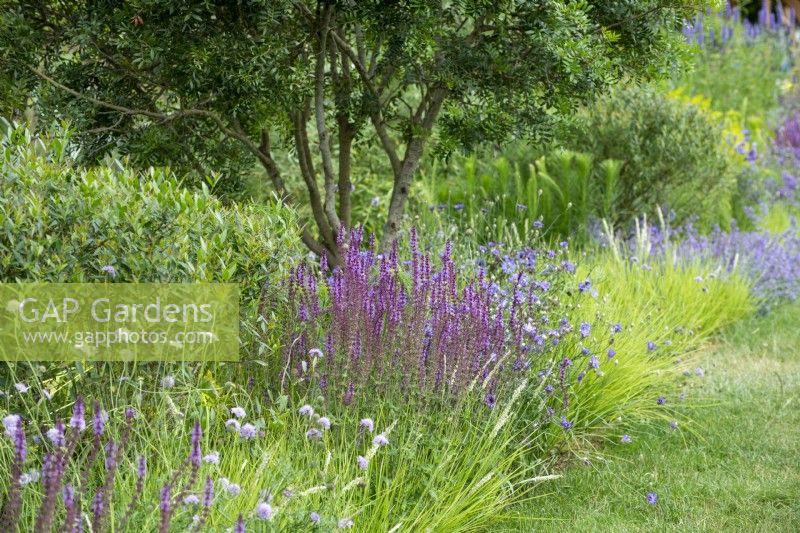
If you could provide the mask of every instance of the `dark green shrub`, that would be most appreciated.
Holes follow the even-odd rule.
[[[174,175],[167,170],[132,171],[119,161],[109,159],[105,165],[87,169],[76,165],[66,136],[34,137],[24,128],[5,125],[0,143],[0,282],[29,281],[69,282],[90,282],[111,279],[102,267],[111,264],[116,272],[114,282],[231,282],[240,285],[242,318],[254,324],[259,296],[264,285],[282,279],[293,257],[301,253],[295,215],[290,209],[275,203],[264,205],[224,205],[204,187],[200,190],[185,190]]]
[[[622,162],[612,208],[605,213],[617,224],[623,224],[646,212],[651,212],[658,206],[665,206],[674,211],[680,221],[696,214],[705,225],[730,221],[737,177],[741,163],[732,158],[720,125],[716,123],[700,108],[646,86],[623,89],[603,98],[587,109],[565,136],[564,143],[570,148],[592,154],[596,160],[614,159]]]

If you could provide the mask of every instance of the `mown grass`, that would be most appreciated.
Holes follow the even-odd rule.
[[[769,315],[743,320],[727,330],[719,343],[698,358],[706,376],[689,378],[685,411],[694,421],[693,430],[641,427],[630,430],[633,443],[604,449],[605,456],[589,458],[590,464],[577,463],[565,470],[561,479],[542,486],[535,500],[514,510],[504,530],[645,531],[796,531],[800,520],[800,408],[800,304],[784,307]],[[645,498],[649,490],[658,493],[658,504],[648,505]]]

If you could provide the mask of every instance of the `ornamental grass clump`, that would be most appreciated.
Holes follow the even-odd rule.
[[[377,391],[388,394],[458,397],[471,391],[480,391],[489,407],[497,390],[519,381],[534,361],[547,357],[547,351],[558,343],[552,339],[574,331],[566,317],[557,323],[558,298],[550,295],[551,288],[565,284],[575,267],[562,256],[563,250],[546,254],[529,249],[514,255],[489,259],[499,264],[503,275],[493,278],[485,260],[479,268],[459,268],[453,257],[452,245],[448,243],[437,259],[421,249],[416,232],[411,231],[408,260],[401,260],[397,242],[384,254],[375,251],[373,240],[363,247],[363,232],[357,229],[340,238],[346,250],[341,266],[330,269],[323,258],[319,272],[306,265],[297,266],[288,281],[289,309],[281,378],[283,387],[296,380],[317,385],[324,394],[336,396],[347,406],[360,396]],[[524,262],[526,269],[519,267],[517,262]]]

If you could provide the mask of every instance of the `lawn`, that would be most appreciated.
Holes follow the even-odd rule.
[[[603,449],[603,456],[593,456],[589,465],[579,462],[565,470],[562,478],[544,485],[535,500],[514,512],[536,518],[527,522],[523,517],[506,523],[508,530],[585,531],[796,531],[800,520],[800,475],[798,449],[800,436],[800,304],[784,307],[769,315],[750,318],[727,329],[717,342],[697,355],[705,374],[699,384],[688,391],[684,410],[692,419],[692,431],[645,427],[631,432],[632,442]],[[647,504],[646,493],[653,491],[659,496],[656,505]]]

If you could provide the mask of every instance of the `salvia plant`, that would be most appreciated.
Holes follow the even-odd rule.
[[[400,392],[405,398],[416,395],[458,398],[476,390],[489,407],[493,407],[499,391],[527,377],[527,370],[558,367],[564,346],[590,361],[589,348],[576,349],[590,334],[591,324],[574,325],[565,315],[560,298],[566,285],[578,296],[596,295],[589,280],[574,281],[575,265],[567,258],[567,241],[554,250],[543,251],[528,249],[506,252],[501,244],[485,246],[476,266],[457,267],[450,244],[446,245],[437,259],[421,248],[415,230],[410,233],[409,258],[402,261],[396,243],[385,253],[376,252],[372,239],[365,245],[362,230],[352,230],[342,243],[346,251],[342,266],[330,270],[323,259],[320,269],[300,264],[288,280],[290,312],[282,364],[282,386],[303,382],[319,387],[322,393],[348,405],[366,394]],[[573,361],[566,358],[555,384],[567,387],[565,374]]]

